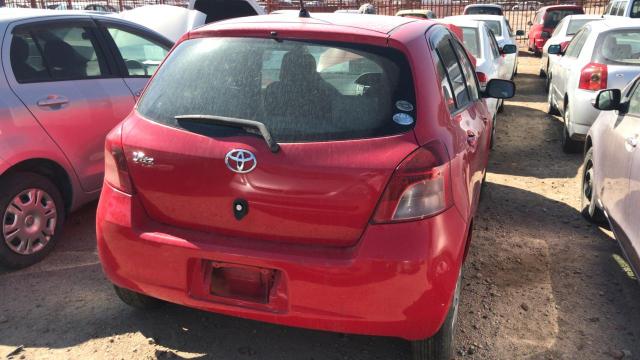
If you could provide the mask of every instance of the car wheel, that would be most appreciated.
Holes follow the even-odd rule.
[[[412,350],[413,360],[450,360],[454,355],[454,338],[457,321],[457,317],[461,287],[461,276],[459,274],[454,295],[449,311],[441,328],[435,335],[428,339],[415,341],[412,342]]]
[[[542,78],[546,78],[546,76],[545,72],[541,69],[539,71],[539,77]]]
[[[560,114],[558,110],[554,104],[553,94],[550,81],[549,80],[549,84],[547,88],[547,94],[548,92],[547,101],[547,114],[556,116]]]
[[[606,223],[606,219],[602,210],[596,205],[596,192],[594,188],[594,171],[593,152],[593,148],[590,148],[585,155],[583,167],[583,171],[581,193],[581,202],[582,214],[589,222],[600,224]]]
[[[551,81],[551,74],[548,73],[548,69],[545,81],[545,89],[548,93],[550,91]]]
[[[126,304],[134,308],[142,310],[148,310],[155,309],[163,305],[165,303],[158,299],[141,294],[124,288],[113,285],[117,296]]]
[[[27,267],[41,261],[54,247],[65,218],[65,209],[60,191],[50,180],[43,176],[33,173],[21,172],[6,176],[0,180],[0,214],[2,218],[2,231],[0,235],[0,265],[15,269]]]
[[[568,129],[567,125],[570,121],[571,117],[569,104],[567,104],[565,108],[564,114],[564,118],[561,139],[562,150],[566,153],[575,153],[579,151],[580,147],[580,142],[571,139]]]
[[[496,116],[494,116],[492,123],[492,129],[490,141],[490,149],[493,149],[494,147],[495,142],[496,126]]]
[[[502,99],[499,100],[500,103],[497,110],[498,113],[502,113],[504,110],[504,100]]]

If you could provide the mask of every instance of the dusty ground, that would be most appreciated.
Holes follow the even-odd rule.
[[[466,266],[456,350],[459,358],[494,359],[579,359],[640,358],[640,285],[629,274],[616,243],[608,231],[588,225],[578,213],[580,155],[566,155],[561,152],[559,142],[559,119],[546,116],[543,111],[546,99],[541,79],[537,78],[537,58],[521,58],[517,98],[507,104],[505,113],[499,118],[496,149],[492,155],[488,180],[476,225],[474,243]],[[21,345],[25,348],[13,358],[40,359],[136,359],[161,358],[255,359],[406,359],[410,355],[408,345],[401,340],[335,334],[282,327],[210,314],[171,305],[152,313],[137,312],[120,303],[102,274],[95,251],[94,228],[95,204],[71,216],[63,238],[55,252],[40,265],[17,272],[0,271],[0,359]]]

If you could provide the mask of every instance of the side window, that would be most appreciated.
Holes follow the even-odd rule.
[[[613,6],[613,2],[609,2],[606,7],[603,13],[603,15],[607,15],[610,14],[611,11]]]
[[[103,77],[109,74],[106,62],[99,50],[93,27],[75,26],[40,25],[30,29],[21,28],[14,31],[15,46],[17,51],[15,56],[12,60],[12,67],[19,70],[20,74],[16,78],[25,81],[45,81],[39,74],[34,78],[30,75],[25,75],[31,71],[25,64],[41,73],[45,70],[49,80],[78,80]],[[29,49],[29,55],[25,62],[24,53],[20,52],[19,48],[24,49],[24,43],[17,38],[25,40]]]
[[[480,97],[479,91],[474,68],[470,61],[466,52],[460,43],[456,41],[451,41],[454,47],[463,71],[470,99],[473,102],[477,101]]]
[[[494,35],[487,28],[487,36],[489,40],[489,44],[492,54],[494,58],[498,58],[502,55],[500,55],[499,45],[498,45]]]
[[[49,81],[51,78],[45,66],[43,58],[35,40],[31,33],[26,31],[14,32],[10,49],[10,61],[12,70],[16,80],[20,83]]]
[[[619,3],[621,4],[620,5],[618,9],[617,15],[619,16],[623,16],[625,15],[625,11],[628,4],[628,2],[624,1]]]
[[[635,0],[631,8],[630,15],[631,18],[640,18],[640,0]]]
[[[456,108],[456,104],[453,96],[452,85],[446,72],[446,70],[439,56],[435,56],[434,59],[438,77],[442,91],[444,95],[445,101],[447,105],[450,112],[455,112]]]
[[[570,57],[577,58],[588,37],[588,32],[585,28],[577,34],[566,49],[565,56]]]
[[[640,116],[640,88],[637,83],[634,90],[633,89],[633,93],[630,97],[629,102],[629,108],[628,113],[636,116]]]
[[[124,29],[108,25],[107,29],[115,43],[124,61],[129,76],[152,76],[168,52],[169,48],[147,38]]]
[[[460,64],[451,43],[451,36],[446,36],[438,43],[437,52],[445,68],[451,82],[453,92],[456,103],[458,109],[466,107],[471,101],[466,85],[466,81]]]

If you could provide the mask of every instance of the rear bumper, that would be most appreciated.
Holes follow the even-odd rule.
[[[569,102],[569,106],[571,106],[571,123],[567,124],[568,131],[571,138],[575,140],[584,141],[590,128],[601,112],[593,107],[592,103],[595,99],[597,92],[578,89],[577,88]]]
[[[106,275],[116,285],[171,302],[208,311],[284,325],[348,333],[398,337],[410,340],[424,339],[435,334],[443,322],[449,307],[464,254],[468,227],[455,207],[431,219],[400,224],[368,226],[357,246],[349,248],[328,248],[257,243],[241,239],[232,239],[170,227],[156,223],[149,219],[135,197],[120,193],[105,183],[97,212],[97,234],[99,255]],[[277,270],[281,275],[271,292],[276,292],[279,303],[271,308],[242,302],[204,300],[193,295],[201,279],[200,264],[208,260]]]

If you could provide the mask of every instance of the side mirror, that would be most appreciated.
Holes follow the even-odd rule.
[[[508,80],[496,79],[491,79],[487,84],[485,89],[482,94],[484,98],[508,99],[514,97],[516,89],[514,82]]]
[[[516,36],[523,36],[525,35],[525,31],[523,30],[517,30],[516,32]]]
[[[617,89],[607,89],[599,92],[592,104],[596,109],[603,111],[623,110],[623,107],[621,103],[621,90]]]
[[[563,55],[562,46],[559,44],[553,44],[555,45],[550,45],[548,48],[548,54],[551,55]]]
[[[510,44],[505,44],[501,49],[501,54],[515,54],[517,51],[518,50],[516,45]]]

